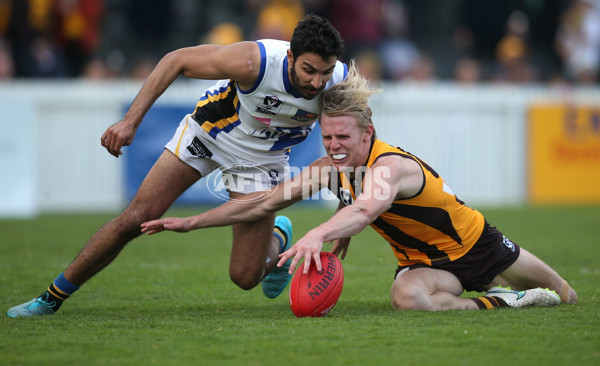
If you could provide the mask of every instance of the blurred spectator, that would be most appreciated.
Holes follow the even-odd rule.
[[[142,81],[145,80],[148,76],[153,70],[157,63],[152,58],[148,57],[140,57],[136,62],[130,74],[131,79]]]
[[[242,38],[247,40],[256,39],[253,32],[255,31],[258,15],[262,9],[269,1],[267,0],[220,0],[216,1],[201,1],[200,12],[205,13],[206,23],[201,27],[206,29],[198,29],[201,35],[199,38],[202,38],[216,26],[223,23],[229,23],[234,24],[240,28],[242,32]],[[194,20],[200,15],[194,14]],[[192,2],[197,0],[188,0]]]
[[[382,68],[380,56],[378,52],[371,50],[365,49],[356,54],[354,59],[361,75],[367,79],[376,82],[382,81]]]
[[[243,30],[236,24],[231,22],[224,22],[219,24],[218,24],[212,28],[206,37],[203,43],[213,44],[218,45],[227,45],[242,41],[244,40]]]
[[[434,81],[437,79],[436,68],[434,61],[429,57],[425,55],[420,55],[416,62],[414,63],[412,68],[408,72],[403,79],[406,80],[420,83]]]
[[[68,75],[62,50],[56,43],[54,37],[55,16],[54,9],[55,2],[51,0],[26,1],[20,0],[13,0],[10,4],[10,12],[11,16],[6,34],[11,45],[16,67],[16,77],[64,77]]]
[[[92,81],[105,80],[110,78],[113,76],[105,61],[100,58],[93,58],[88,61],[84,67],[83,72],[81,76],[84,79]]]
[[[496,55],[496,46],[506,33],[506,23],[511,11],[510,3],[505,0],[465,0],[461,2],[459,24],[455,32],[454,37],[455,47],[463,52],[483,61],[488,62],[494,60]]]
[[[405,77],[419,60],[420,55],[419,51],[413,43],[405,39],[396,39],[392,40],[388,40],[382,44],[381,53],[382,62],[386,79],[391,80],[399,80]]]
[[[599,73],[600,63],[600,1],[596,0],[574,0],[571,5],[562,18],[557,35],[556,44],[557,52],[563,61],[565,74],[569,80],[587,84],[597,82]]]
[[[301,20],[304,15],[304,9],[301,3],[297,0],[269,0],[263,7],[258,14],[254,38],[260,39],[267,38],[271,39],[290,40],[296,24]]]
[[[0,37],[6,36],[10,20],[12,16],[12,0],[0,0]]]
[[[15,67],[13,58],[12,54],[9,49],[4,43],[0,37],[0,80],[12,79],[15,75]]]
[[[527,41],[529,32],[529,21],[526,15],[519,11],[515,11],[508,17],[505,29],[505,34],[496,46],[495,54],[496,58],[492,66],[491,77],[493,81],[501,82],[522,83],[532,82],[538,80],[538,72],[529,59],[529,49]]]
[[[481,65],[479,61],[473,58],[469,57],[463,57],[456,62],[454,66],[453,75],[453,81],[463,84],[468,84],[480,82],[483,78]]]
[[[25,49],[26,55],[21,61],[21,70],[24,76],[38,77],[42,78],[69,77],[67,66],[62,51],[51,39],[44,37],[38,37],[32,41],[28,48]]]
[[[379,51],[380,52],[384,78],[391,80],[399,80],[405,77],[414,67],[420,56],[419,50],[410,39],[410,34],[409,16],[408,11],[401,2],[390,0],[384,0],[382,4],[383,8],[383,18],[384,22],[385,38],[381,44]]]
[[[225,0],[213,1],[181,0],[0,0],[0,35],[8,40],[2,51],[5,68],[16,77],[57,77],[80,76],[93,79],[123,75],[141,79],[146,77],[153,58],[179,47],[191,46],[196,43],[229,44],[245,39],[273,38],[290,39],[293,26],[306,13],[314,13],[329,18],[342,35],[347,47],[343,60],[356,59],[362,74],[373,80],[429,80],[442,77],[462,82],[485,80],[520,83],[533,81],[560,82],[565,79],[581,83],[598,83],[600,74],[600,0],[452,0],[441,5],[435,0]],[[147,55],[150,60],[145,60],[139,55]]]
[[[102,0],[56,0],[57,33],[58,41],[64,50],[70,73],[73,76],[80,75],[85,65],[92,54],[97,48],[100,39],[101,27],[100,29],[104,9]]]
[[[365,48],[375,50],[379,48],[384,36],[383,0],[330,0],[330,5],[328,18],[340,33],[346,45],[346,58],[350,59]]]

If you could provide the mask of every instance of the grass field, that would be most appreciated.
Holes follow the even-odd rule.
[[[550,308],[509,309],[496,311],[394,312],[389,305],[389,289],[396,264],[389,246],[370,228],[354,238],[347,258],[343,262],[345,274],[344,290],[336,307],[325,318],[294,318],[288,304],[286,293],[273,301],[263,297],[260,287],[244,292],[231,283],[228,276],[230,228],[209,229],[186,234],[166,233],[138,239],[130,244],[112,265],[84,285],[54,316],[29,319],[12,319],[0,315],[0,365],[399,365],[600,365],[600,206],[494,209],[482,209],[488,220],[515,241],[544,260],[559,272],[578,292],[580,302],[575,305]],[[112,215],[46,215],[31,220],[0,220],[0,310],[4,312],[10,307],[39,295],[58,273],[66,267],[90,235]],[[300,207],[284,211],[294,222],[296,239],[330,215],[329,210]],[[194,211],[179,209],[169,215],[187,215]]]

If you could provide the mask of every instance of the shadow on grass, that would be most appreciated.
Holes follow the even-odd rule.
[[[208,322],[238,320],[242,318],[246,321],[264,321],[290,319],[297,319],[293,314],[287,301],[277,300],[271,303],[265,301],[248,303],[214,300],[210,302],[199,302],[195,304],[168,304],[164,302],[156,303],[149,302],[122,304],[107,304],[103,306],[93,306],[88,303],[82,303],[61,310],[55,317],[68,318],[78,318],[102,322],[122,322],[126,320],[149,320],[153,319],[190,320],[198,322]],[[371,315],[376,316],[392,316],[396,313],[387,302],[344,301],[336,305],[324,318],[330,319],[349,318],[357,318]]]

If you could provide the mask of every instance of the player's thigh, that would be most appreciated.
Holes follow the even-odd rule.
[[[458,278],[450,272],[429,267],[418,267],[420,268],[411,269],[404,272],[400,272],[396,277],[392,285],[392,296],[430,296],[440,292],[444,292],[459,296],[464,290]]]
[[[125,212],[136,215],[141,216],[143,220],[151,219],[160,217],[184,191],[201,178],[201,174],[196,170],[185,163],[168,150],[164,150],[147,175],[144,179],[137,193]]]

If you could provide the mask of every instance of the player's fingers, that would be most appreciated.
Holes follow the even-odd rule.
[[[283,263],[296,254],[296,250],[295,246],[292,246],[291,248],[284,252],[279,254],[278,257],[281,258],[279,262],[279,263]]]
[[[146,228],[141,230],[142,233],[146,233],[147,235],[151,235],[159,232],[163,230],[156,229]]]
[[[159,232],[163,230],[162,226],[158,225],[151,224],[147,223],[145,223],[141,225],[141,231],[142,233],[146,233],[149,235]]]
[[[313,253],[313,259],[315,262],[317,269],[318,272],[320,272],[322,271],[322,267],[320,259],[320,252],[315,252],[317,253]]]
[[[115,143],[115,139],[109,134],[104,134],[106,135],[103,135],[101,143],[103,147],[105,147],[110,154],[116,157],[120,156],[120,152],[119,150],[114,148]]]
[[[296,256],[295,256],[292,261],[290,265],[290,268],[288,272],[289,274],[293,274],[294,271],[298,265],[299,261],[300,261],[300,257]]]
[[[310,267],[311,261],[311,257],[308,253],[305,257],[303,272],[303,273],[307,274]]]
[[[100,143],[101,141],[101,146],[106,147],[106,143],[108,136],[107,137],[108,133],[107,132],[103,133],[103,134],[100,139],[101,140]]]
[[[106,133],[101,137],[101,145],[106,148],[109,149],[110,145],[110,135]]]

